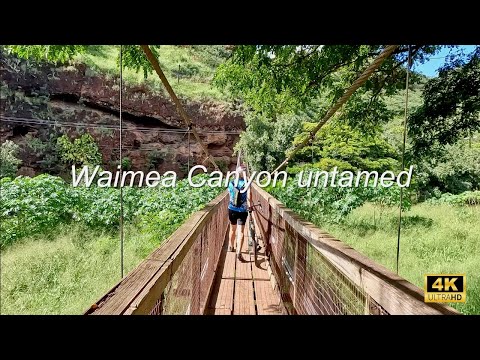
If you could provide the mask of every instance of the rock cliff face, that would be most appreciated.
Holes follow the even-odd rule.
[[[28,62],[0,53],[0,141],[11,140],[21,145],[23,166],[18,173],[30,176],[41,172],[42,168],[39,164],[43,161],[27,142],[33,137],[45,141],[60,134],[67,134],[73,138],[84,132],[90,133],[99,145],[103,158],[103,167],[113,170],[118,162],[119,152],[119,79],[96,75],[84,65],[61,67],[32,65]],[[156,93],[144,86],[125,86],[122,100],[123,136],[123,156],[129,158],[133,170],[155,169],[162,172],[169,170],[176,171],[180,176],[185,174],[189,156],[191,164],[207,164],[200,147],[191,134],[189,153],[188,136],[184,131],[186,127],[168,96]],[[229,168],[234,166],[236,159],[232,157],[233,147],[238,138],[238,134],[245,126],[242,115],[222,105],[211,102],[188,102],[183,104],[210,152],[222,167]]]

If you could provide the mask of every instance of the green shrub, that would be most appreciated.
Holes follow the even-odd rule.
[[[7,139],[0,147],[0,178],[7,177],[15,177],[18,168],[22,161],[16,157],[19,149],[19,146],[13,142]]]
[[[147,162],[146,162],[148,170],[155,170],[164,160],[164,155],[159,151],[155,149],[148,153],[147,158]]]
[[[435,198],[431,198],[427,200],[428,203],[435,204],[441,204],[460,205],[458,206],[465,205],[480,205],[480,191],[467,191],[457,195],[454,195],[449,193],[445,193]]]
[[[60,157],[63,162],[68,165],[101,165],[102,157],[97,144],[90,134],[84,134],[72,142],[65,134],[57,139],[57,143],[59,148]]]
[[[127,171],[132,169],[132,163],[130,158],[129,157],[126,157],[122,158],[122,169]]]
[[[368,201],[383,206],[399,206],[400,202],[400,189],[397,185],[387,188],[380,186],[374,187],[371,183],[366,187],[362,186],[356,187],[332,187],[328,186],[324,188],[321,183],[318,187],[298,187],[298,180],[299,176],[298,174],[293,178],[289,178],[284,189],[279,182],[276,187],[269,186],[265,189],[273,195],[287,206],[308,220],[318,224],[325,222],[339,223],[353,210],[361,206]],[[411,207],[410,195],[412,190],[405,188],[402,207],[406,210]],[[318,168],[305,166],[301,169],[316,171]]]
[[[58,146],[57,143],[58,135],[55,133],[49,133],[45,139],[42,139],[38,137],[34,137],[28,133],[26,137],[27,141],[27,145],[29,149],[38,159],[37,164],[42,172],[53,174],[59,174],[61,171],[61,164]]]
[[[15,179],[5,178],[0,180],[1,191],[0,196],[0,220],[2,227],[0,234],[0,246],[3,247],[29,235],[47,233],[54,230],[59,224],[73,222],[92,228],[115,231],[118,227],[120,216],[120,190],[116,188],[100,188],[93,186],[88,188],[83,186],[73,187],[59,177],[44,174],[32,178],[19,176]],[[177,181],[177,186],[173,188],[123,187],[123,196],[124,219],[126,223],[139,221],[144,222],[152,218],[157,225],[168,212],[168,224],[179,224],[192,212],[197,210],[219,193],[223,188],[213,188],[206,186],[199,188],[191,188],[187,180]],[[203,174],[197,176],[207,176]]]
[[[2,224],[2,231],[0,235],[0,246],[5,246],[20,238],[33,234],[43,232],[50,230],[61,222],[67,221],[71,218],[73,209],[75,204],[75,197],[71,195],[70,189],[61,178],[44,174],[32,178],[20,176],[15,179],[6,178],[0,179],[0,186],[2,190],[0,193],[0,221]]]

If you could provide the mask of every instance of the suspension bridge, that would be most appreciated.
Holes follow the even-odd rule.
[[[88,309],[84,314],[141,315],[188,314],[229,315],[350,314],[459,314],[456,310],[443,304],[425,303],[423,290],[359,253],[344,243],[300,217],[254,183],[251,187],[253,202],[262,204],[249,216],[248,221],[254,221],[261,248],[256,257],[248,251],[248,242],[244,240],[243,261],[237,260],[234,252],[227,252],[227,242],[229,221],[227,215],[228,193],[224,192],[211,202],[202,210],[195,213],[158,248],[106,294]]]
[[[454,309],[442,304],[424,302],[424,293],[421,289],[384,267],[376,263],[296,214],[279,201],[253,183],[251,190],[253,204],[261,204],[247,220],[253,221],[260,239],[261,249],[256,256],[248,252],[247,240],[242,251],[243,261],[236,258],[234,252],[227,252],[228,221],[227,208],[229,197],[226,191],[194,214],[161,245],[124,278],[122,262],[122,280],[84,312],[89,315],[156,315],[177,314],[254,315],[273,314],[277,315],[366,314],[382,315],[393,314],[460,314]],[[388,45],[333,105],[310,133],[273,172],[278,171],[287,164],[299,150],[310,142],[318,131],[369,77],[398,46]],[[202,142],[193,124],[170,85],[148,45],[140,45],[170,95],[186,125],[201,146],[206,157],[218,171],[218,166]],[[403,152],[405,148],[409,71],[411,64],[409,47],[406,88]],[[397,267],[400,245],[401,206],[400,207],[397,250]],[[120,131],[122,125],[121,92],[120,90]],[[123,234],[121,230],[121,243],[123,247]],[[122,58],[122,49],[120,55],[120,70]],[[120,140],[120,159],[122,147]]]

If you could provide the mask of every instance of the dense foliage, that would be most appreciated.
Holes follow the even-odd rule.
[[[76,55],[86,53],[92,47],[88,45],[3,45],[3,48],[21,58],[40,61],[46,61],[58,64],[64,64],[73,59]],[[137,71],[143,70],[145,76],[153,71],[151,65],[146,58],[141,48],[137,45],[123,45],[123,62],[125,67],[133,69]],[[158,46],[151,46],[152,52],[156,55],[158,55]]]
[[[287,181],[285,188],[279,186],[266,188],[270,193],[300,215],[318,225],[322,225],[326,222],[339,223],[352,211],[367,202],[371,202],[385,206],[398,206],[400,202],[400,188],[396,186],[385,188],[381,186],[374,187],[372,183],[366,187],[362,186],[358,187],[325,187],[320,186],[316,187],[298,187],[298,181],[300,174],[298,174],[294,177],[290,177]],[[409,209],[411,205],[409,190],[404,190],[403,209]],[[310,167],[304,169],[305,171],[318,169]]]
[[[293,160],[297,162],[308,163],[319,169],[330,171],[336,166],[339,171],[348,170],[355,171],[359,170],[376,171],[383,172],[387,170],[396,170],[399,166],[398,161],[399,155],[395,150],[387,141],[382,138],[381,133],[379,129],[373,129],[370,133],[366,134],[345,124],[334,122],[324,126],[316,135],[314,141],[297,153]],[[303,141],[316,124],[306,122],[303,126],[304,132],[295,137],[293,144],[295,145]]]
[[[31,163],[39,169],[41,173],[55,174],[59,174],[63,171],[65,171],[65,167],[60,157],[58,142],[59,133],[48,128],[46,129],[40,129],[35,137],[28,133],[25,138],[26,140],[26,145],[24,150],[28,155],[33,155],[35,160]]]
[[[84,165],[93,165],[93,166],[101,164],[101,155],[98,146],[92,136],[87,133],[71,141],[67,135],[63,135],[57,139],[57,143],[61,159],[67,166],[75,165],[79,166]]]
[[[19,166],[21,163],[21,159],[17,158],[19,146],[13,142],[9,140],[0,145],[0,178],[9,176],[10,178],[15,176]]]
[[[301,116],[279,115],[274,121],[261,114],[248,113],[245,118],[246,125],[248,130],[241,135],[240,139],[235,147],[236,151],[241,150],[243,158],[250,164],[252,170],[272,170],[280,158],[284,157],[286,149],[290,147],[295,137],[301,129],[301,125],[305,118]]]
[[[217,85],[228,90],[235,97],[240,98],[255,111],[271,117],[277,114],[307,109],[313,104],[318,107],[317,101],[319,97],[323,99],[323,105],[327,106],[341,95],[345,85],[350,84],[384,47],[377,45],[266,45],[260,46],[246,45],[236,47],[230,59],[219,67],[215,79]],[[386,60],[379,71],[370,78],[365,85],[355,96],[343,112],[342,117],[350,121],[365,125],[369,121],[377,122],[384,119],[385,105],[382,100],[383,95],[393,94],[403,82],[406,70],[401,65],[405,63],[408,50],[406,46],[401,46],[392,57]],[[421,62],[438,50],[438,46],[414,46],[412,53],[415,60]],[[414,76],[413,81],[418,80]]]
[[[439,72],[439,76],[431,79],[426,83],[423,94],[424,102],[412,115],[409,120],[410,132],[414,145],[413,149],[416,157],[427,156],[443,150],[443,145],[454,144],[463,137],[469,136],[474,132],[480,130],[480,45],[466,59],[453,59]]]
[[[65,64],[75,59],[79,55],[83,55],[100,54],[105,57],[103,50],[109,46],[89,45],[1,45],[0,48],[4,48],[7,52],[14,54],[20,58],[38,61],[44,61],[56,64]],[[208,46],[202,45],[181,46],[187,49],[192,57],[201,60],[207,67],[216,67],[230,55],[230,51],[223,45],[210,45]],[[143,78],[147,79],[149,75],[153,73],[153,68],[139,45],[122,45],[122,51],[123,55],[122,60],[124,68],[143,73]],[[179,64],[175,64],[176,69],[171,71],[176,75],[189,76],[198,74],[201,71],[198,65],[182,57]],[[159,55],[162,63],[164,59],[163,46],[157,45],[149,45],[152,52],[158,59]],[[120,57],[119,50],[114,57],[118,68]],[[119,49],[121,46],[115,46]]]
[[[87,45],[2,45],[6,50],[17,55],[18,57],[26,59],[33,59],[41,61],[47,61],[59,64],[62,64],[70,60],[76,55],[80,53],[84,53],[88,47]]]
[[[480,191],[467,191],[460,194],[456,195],[448,193],[444,193],[437,197],[433,197],[427,200],[428,203],[435,204],[439,204],[462,205],[480,205]]]
[[[0,221],[2,225],[2,230],[0,234],[0,246],[4,247],[26,236],[54,231],[55,227],[63,223],[73,222],[83,224],[92,228],[105,228],[111,230],[118,228],[120,215],[120,198],[119,189],[91,187],[87,188],[83,186],[73,187],[58,177],[44,174],[33,178],[26,177],[4,178],[0,180],[1,191],[0,196]],[[220,188],[211,188],[206,186],[199,188],[191,188],[186,180],[178,181],[176,187],[167,189],[127,187],[123,188],[124,216],[126,222],[130,222],[151,220],[151,227],[165,221],[167,225],[180,224],[187,215],[201,207],[219,193]]]
[[[454,145],[447,145],[442,152],[436,156],[426,157],[417,161],[417,177],[419,184],[420,196],[427,198],[431,196],[437,197],[439,193],[444,193],[459,194],[466,191],[470,191],[480,189],[480,143],[477,142],[470,145],[465,141],[461,141]]]

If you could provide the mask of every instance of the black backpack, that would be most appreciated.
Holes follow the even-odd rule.
[[[233,181],[232,183],[234,190],[234,195],[232,200],[231,198],[231,202],[233,206],[237,207],[241,207],[245,200],[245,194],[247,193],[241,193],[240,191],[244,189],[245,183],[244,183],[242,187],[235,187]]]

